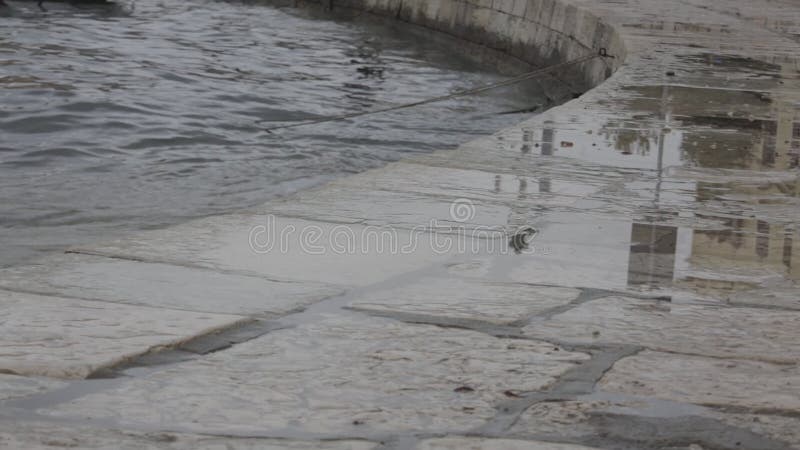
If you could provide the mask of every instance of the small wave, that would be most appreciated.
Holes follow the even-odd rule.
[[[199,135],[197,136],[180,136],[161,138],[144,138],[123,146],[120,148],[131,150],[150,149],[164,147],[182,147],[196,145],[217,145],[221,146],[232,145],[237,145],[240,143],[215,136],[205,135]]]
[[[114,112],[136,114],[148,114],[151,112],[147,109],[134,107],[111,102],[100,102],[78,101],[57,106],[59,110],[69,112]]]
[[[65,114],[50,114],[48,115],[36,115],[5,121],[0,121],[0,130],[12,133],[22,133],[26,134],[41,133],[49,133],[59,131],[67,131],[79,125],[81,117]]]
[[[67,158],[90,157],[97,157],[94,153],[87,151],[70,148],[54,148],[48,149],[30,151],[20,155],[24,158]]]
[[[70,85],[46,81],[34,76],[6,76],[4,77],[0,77],[0,86],[10,89],[30,89],[41,88],[65,91],[75,89]]]
[[[183,158],[162,160],[161,162],[165,164],[202,164],[221,163],[225,162],[225,160],[217,158],[187,157],[189,158]]]

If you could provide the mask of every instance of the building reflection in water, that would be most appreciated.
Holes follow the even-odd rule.
[[[675,263],[677,243],[677,228],[675,227],[643,223],[633,223],[631,230],[631,240],[628,267],[628,286],[648,286],[655,287],[672,284],[675,272]]]
[[[542,132],[541,147],[541,155],[548,156],[552,156],[554,153],[554,146],[555,132],[553,128],[548,127],[546,121],[546,125]]]
[[[645,120],[598,123],[593,130],[572,129],[547,122],[540,130],[525,130],[522,135],[521,156],[529,157],[535,146],[542,156],[564,156],[592,164],[648,170],[655,174],[649,186],[635,186],[638,193],[650,192],[636,219],[626,216],[600,219],[604,226],[586,222],[586,215],[541,209],[559,228],[545,229],[542,236],[555,250],[551,260],[534,259],[522,262],[524,277],[546,280],[561,279],[580,284],[589,279],[592,283],[612,287],[660,288],[674,285],[711,293],[747,287],[747,274],[777,274],[792,280],[800,280],[800,249],[793,248],[800,239],[800,228],[787,218],[779,220],[769,218],[769,213],[752,214],[763,202],[782,202],[781,198],[800,196],[800,181],[751,184],[692,181],[681,181],[679,186],[665,175],[667,167],[676,166],[755,170],[769,178],[771,171],[784,171],[797,168],[800,145],[800,92],[783,90],[777,85],[780,78],[792,79],[796,62],[769,62],[765,67],[775,73],[773,79],[763,78],[768,93],[717,88],[695,88],[669,85],[636,87],[631,109],[640,110]],[[694,216],[697,205],[715,201],[721,194],[740,203],[740,212],[727,205],[726,217]],[[550,177],[542,176],[529,188],[529,181],[519,177],[519,200],[553,191]],[[695,229],[670,225],[675,220],[717,222],[719,229]],[[509,225],[519,225],[530,213],[521,203],[509,218]],[[726,62],[714,59],[712,71]],[[695,116],[698,110],[710,115]]]
[[[725,219],[711,218],[720,221],[723,228],[716,230],[695,230],[642,222],[632,224],[628,276],[628,285],[654,287],[676,284],[699,291],[740,288],[742,283],[737,283],[734,276],[727,280],[724,275],[744,270],[769,271],[793,280],[800,280],[800,250],[792,248],[798,241],[798,227],[793,223],[780,223],[752,218]],[[683,118],[683,123],[704,122],[714,128],[736,125],[732,128],[749,130],[749,142],[743,142],[742,134],[711,133],[712,138],[703,132],[683,134],[682,158],[703,167],[733,167],[756,170],[770,169],[786,170],[798,167],[800,151],[800,113],[796,105],[800,96],[794,94],[773,99],[758,97],[762,103],[770,103],[766,119],[747,119],[744,127],[740,120],[727,117]],[[755,187],[729,183],[723,187],[732,196],[757,202],[766,196],[797,195],[800,183],[767,183]],[[651,133],[632,131],[628,133],[617,132],[615,146],[622,154],[648,154]],[[663,129],[669,129],[669,117],[672,112],[666,95],[662,95],[661,115],[664,125],[659,136],[659,171],[663,157]],[[714,198],[713,190],[721,187],[696,183],[696,202]],[[795,63],[780,63],[781,76],[791,75]],[[658,176],[654,206],[657,211],[660,179]]]
[[[736,282],[726,282],[722,274],[753,270],[763,273],[767,271],[796,281],[800,280],[800,249],[793,249],[800,237],[794,224],[772,224],[765,221],[753,219],[729,219],[726,224],[729,228],[714,230],[686,230],[671,226],[637,223],[632,224],[629,264],[628,269],[628,285],[642,287],[665,287],[675,284],[699,290],[738,287]],[[679,233],[689,231],[691,242],[689,246],[679,246]],[[688,269],[680,270],[681,263],[686,263]]]

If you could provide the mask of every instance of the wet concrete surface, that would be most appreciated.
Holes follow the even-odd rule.
[[[0,278],[4,298],[25,295],[78,304],[95,303],[98,320],[109,320],[103,309],[154,308],[183,314],[246,318],[210,334],[184,329],[185,336],[142,347],[123,364],[89,372],[97,379],[69,381],[1,375],[0,443],[19,448],[45,447],[51,438],[76,447],[227,448],[525,449],[800,449],[800,346],[799,243],[800,72],[797,36],[800,8],[791,2],[686,0],[681,2],[576,0],[571,2],[615,25],[629,50],[624,65],[607,81],[573,101],[458,149],[422,155],[269,203],[241,214],[213,217],[113,241],[80,247],[35,266],[2,270]],[[53,349],[76,341],[71,357],[84,364],[94,364],[106,338],[84,334],[80,323],[64,327],[63,337],[35,336],[26,353],[54,370],[63,366]],[[159,321],[143,324],[128,316],[110,333],[129,338],[158,332]],[[49,320],[69,323],[69,314],[53,311]],[[13,371],[15,359],[3,353],[4,371]],[[0,341],[14,342],[5,325]]]

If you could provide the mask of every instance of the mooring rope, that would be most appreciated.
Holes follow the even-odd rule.
[[[344,114],[273,127],[264,130],[269,133],[276,130],[287,129],[323,123],[345,120],[364,116],[390,112],[444,101],[460,97],[468,96],[519,83],[553,71],[591,60],[595,58],[614,58],[607,54],[605,49],[600,49],[598,53],[589,54],[575,59],[542,68],[516,76],[500,82],[485,85],[419,101],[378,109]]]

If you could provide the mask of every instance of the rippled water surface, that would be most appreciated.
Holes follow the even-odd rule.
[[[15,264],[45,251],[146,228],[165,226],[192,218],[244,208],[337,176],[378,166],[413,152],[425,152],[449,147],[522,120],[520,116],[495,114],[539,103],[528,92],[508,91],[344,123],[329,123],[269,134],[262,131],[265,126],[413,101],[501,79],[500,75],[483,70],[475,63],[457,55],[454,43],[403,26],[359,20],[323,20],[303,12],[260,5],[204,1],[150,0],[93,5],[46,3],[47,11],[40,11],[33,2],[12,2],[0,15],[0,266]]]

